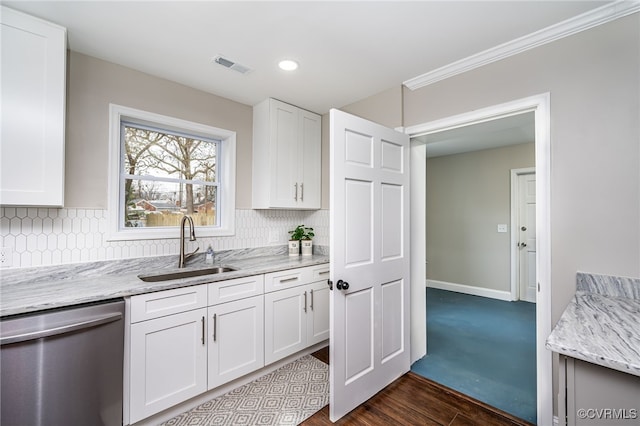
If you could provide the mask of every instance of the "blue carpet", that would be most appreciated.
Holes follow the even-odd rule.
[[[535,424],[536,418],[535,304],[526,302],[508,302],[436,289],[427,288],[427,355],[412,365],[411,371]]]

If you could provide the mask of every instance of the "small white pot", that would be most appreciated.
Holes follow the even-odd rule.
[[[305,256],[311,256],[313,251],[313,244],[312,240],[301,240],[302,255]]]
[[[300,252],[300,245],[298,240],[290,240],[288,243],[288,250],[289,256],[299,256]]]

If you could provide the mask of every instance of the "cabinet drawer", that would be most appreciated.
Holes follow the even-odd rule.
[[[325,264],[321,265],[312,267],[312,281],[314,282],[324,280],[328,280],[329,278],[330,267],[329,264]]]
[[[262,295],[264,291],[264,275],[252,276],[228,280],[216,282],[208,284],[208,305],[215,305],[258,295]]]
[[[206,307],[207,299],[207,285],[199,285],[145,294],[131,297],[131,322],[134,323],[177,313],[184,312],[195,309]]]
[[[299,268],[286,270],[265,274],[265,293],[285,289],[294,287],[312,282],[313,274],[313,267],[307,267],[303,268]]]

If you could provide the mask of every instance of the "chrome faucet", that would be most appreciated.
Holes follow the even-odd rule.
[[[192,219],[190,216],[184,215],[181,221],[180,228],[180,246],[179,263],[178,268],[185,268],[185,261],[192,256],[198,251],[199,247],[197,247],[192,253],[185,254],[185,237],[184,228],[185,222],[188,222],[189,226],[190,241],[196,241],[194,224]]]

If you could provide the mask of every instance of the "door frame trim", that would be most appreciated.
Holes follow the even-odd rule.
[[[535,174],[537,168],[533,167],[510,169],[510,189],[511,193],[510,197],[511,213],[511,240],[510,261],[511,267],[510,271],[511,283],[511,300],[515,301],[520,299],[520,292],[518,279],[519,269],[519,251],[516,245],[517,241],[518,229],[517,231],[519,202],[518,177],[524,175]]]
[[[553,424],[552,352],[545,348],[545,342],[551,331],[551,239],[550,216],[551,145],[550,132],[550,93],[548,92],[516,100],[404,128],[404,130],[411,138],[511,116],[533,111],[535,115],[535,149],[536,185],[537,271],[538,290],[536,308],[536,356],[537,378],[537,420],[539,424]],[[425,178],[412,182],[412,186],[420,186],[417,191],[424,192],[426,188]],[[421,239],[420,244],[425,244],[426,235],[418,235],[412,232],[412,238]]]

